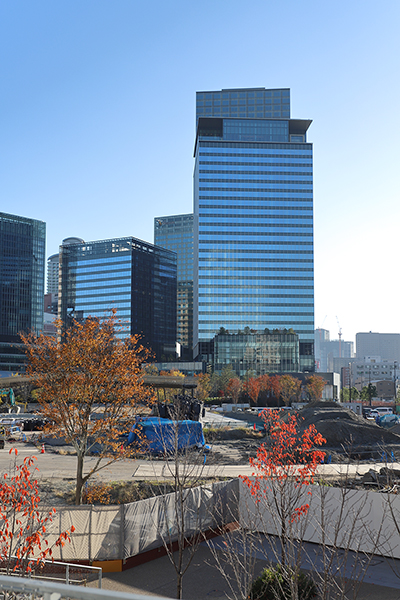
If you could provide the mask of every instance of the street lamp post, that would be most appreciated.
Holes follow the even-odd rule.
[[[352,381],[351,372],[351,364],[349,361],[349,402],[351,402],[351,385]]]

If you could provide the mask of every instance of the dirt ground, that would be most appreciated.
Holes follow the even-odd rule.
[[[379,426],[334,403],[323,402],[309,405],[299,412],[299,427],[301,432],[312,423],[327,441],[323,449],[326,453],[326,460],[335,463],[351,462],[362,463],[377,461],[393,460],[400,461],[400,435]],[[225,428],[207,433],[207,443],[211,445],[211,451],[207,458],[208,463],[220,465],[247,465],[250,457],[255,455],[260,444],[268,442],[268,438],[250,427],[246,428],[246,424],[262,423],[262,419],[242,412],[233,416],[243,419],[243,427],[239,429],[230,429]],[[73,502],[74,479],[56,480],[41,480],[40,486],[43,500],[56,505]],[[145,482],[120,482],[111,492],[111,502],[129,502],[141,499],[151,495]],[[372,474],[369,481],[361,482],[356,481],[351,485],[379,485],[379,477]],[[63,446],[53,446],[52,451],[60,454],[73,453],[73,449]],[[283,418],[288,419],[287,412]]]

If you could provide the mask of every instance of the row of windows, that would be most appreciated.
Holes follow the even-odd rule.
[[[292,306],[284,303],[275,303],[271,301],[270,303],[266,302],[256,307],[254,311],[254,306],[251,302],[243,303],[239,307],[234,305],[227,305],[224,303],[219,304],[217,303],[213,305],[212,310],[208,303],[201,304],[199,308],[199,314],[203,315],[208,314],[223,315],[228,314],[235,314],[240,315],[244,312],[253,312],[258,315],[266,314],[284,314],[292,312],[298,314],[296,316],[304,314],[309,315],[313,313],[314,307],[313,303],[299,302]],[[271,312],[271,310],[277,310],[282,312],[275,313]],[[304,313],[300,311],[306,311]]]
[[[198,261],[213,260],[216,254],[216,260],[221,259],[217,254],[221,254],[228,259],[233,258],[246,257],[243,259],[247,260],[246,254],[254,255],[255,254],[263,255],[269,259],[283,255],[288,259],[294,255],[304,255],[304,258],[308,258],[308,256],[313,254],[313,250],[278,250],[274,249],[272,250],[267,248],[259,249],[247,248],[243,249],[241,248],[235,251],[230,247],[226,249],[217,248],[208,250],[203,248],[200,252],[200,257]]]
[[[198,205],[199,209],[210,209],[230,211],[235,210],[257,210],[255,211],[276,209],[279,210],[285,209],[308,210],[313,210],[313,203],[311,194],[301,198],[295,197],[289,199],[285,198],[280,198],[260,196],[247,196],[238,197],[229,195],[229,204],[224,203],[227,199],[223,196],[200,196],[199,199],[202,203]],[[240,201],[240,204],[233,204],[233,201]],[[218,204],[213,204],[213,201],[219,201]]]
[[[293,179],[290,177],[283,176],[276,179],[269,178],[256,174],[253,178],[242,177],[244,178],[208,177],[199,178],[199,182],[204,184],[217,183],[221,184],[223,183],[232,185],[237,183],[244,184],[254,184],[258,185],[262,184],[273,185],[282,185],[286,184],[293,185],[301,185],[304,187],[305,184],[312,186],[312,177],[305,174],[303,179]],[[205,189],[200,187],[199,189]]]
[[[196,117],[207,115],[230,117],[249,118],[290,118],[290,105],[286,103],[266,104],[264,105],[261,100],[258,104],[250,103],[249,101],[248,105],[242,104],[234,104],[235,101],[231,101],[230,106],[226,100],[226,104],[221,105],[214,102],[214,106],[196,106]]]
[[[240,280],[246,277],[250,277],[255,278],[268,279],[273,278],[275,272],[290,278],[294,273],[301,273],[308,274],[313,272],[313,268],[305,268],[289,267],[281,268],[277,267],[275,268],[268,265],[263,268],[257,267],[259,268],[250,269],[247,267],[228,267],[208,269],[205,267],[200,268],[199,278],[209,277],[216,281],[219,277],[226,278],[229,273],[234,280]]]
[[[235,227],[235,230],[230,232],[225,231],[220,227],[211,231],[207,231],[200,227],[199,236],[204,238],[204,236],[209,235],[214,239],[218,239],[228,241],[232,240],[232,233],[242,237],[247,236],[250,241],[253,235],[255,237],[264,236],[268,233],[270,238],[284,237],[285,236],[290,240],[290,236],[286,235],[289,233],[293,236],[312,236],[312,227],[307,225],[298,225],[297,227],[303,230],[299,233],[295,232],[296,225],[289,227],[285,227],[282,225],[277,225],[276,228],[280,227],[284,230],[280,232],[277,232],[274,227],[270,227],[270,231],[255,231],[256,227],[254,226],[251,231],[242,230],[239,226]],[[310,234],[306,232],[310,230]]]
[[[290,319],[290,314],[297,318],[301,317],[305,317],[309,319],[313,316],[313,312],[306,312],[295,309],[291,311],[289,307],[286,311],[268,311],[258,310],[257,312],[249,311],[248,314],[260,317],[289,317]],[[240,317],[247,313],[244,311],[239,312],[233,311],[229,313],[226,311],[203,311],[200,315],[200,320],[203,324],[206,318],[213,316],[215,321],[218,321],[218,317],[224,316],[224,321],[230,318]]]
[[[102,272],[95,272],[90,275],[76,274],[76,277],[70,276],[70,282],[72,283],[74,280],[82,286],[98,286],[100,281],[104,281],[106,285],[109,283],[114,285],[119,283],[126,285],[130,285],[131,277],[131,273],[129,272],[124,276],[120,276],[117,274],[112,273],[110,274]]]
[[[221,141],[199,141],[199,151],[198,149],[199,159],[206,156],[219,157],[223,157],[227,158],[234,157],[243,158],[241,157],[254,158],[256,154],[256,159],[269,158],[274,158],[303,159],[306,157],[312,157],[312,143],[297,144],[291,143],[266,143],[262,144],[256,143],[242,143],[238,144]],[[253,150],[253,153],[243,151]],[[264,150],[265,153],[260,153],[259,150]],[[214,152],[210,152],[209,149],[214,149]],[[230,151],[230,149],[236,150],[236,152]],[[296,152],[302,150],[301,154]],[[219,148],[220,152],[216,152]],[[274,153],[270,152],[274,149]]]
[[[252,322],[253,328],[258,329],[263,329],[267,328],[271,329],[276,328],[287,328],[292,327],[297,334],[301,335],[301,333],[306,334],[312,339],[313,331],[313,326],[314,320],[309,319],[299,320],[292,320],[289,315],[285,317],[283,316],[278,320],[271,321],[270,319],[255,318]],[[218,319],[212,320],[206,318],[199,321],[199,327],[203,334],[208,330],[211,334],[209,337],[213,337],[220,326]],[[244,315],[244,319],[238,320],[240,319],[226,321],[224,326],[225,326],[230,330],[243,329],[243,327],[248,325],[248,321],[246,321],[247,315]]]
[[[200,192],[219,192],[221,195],[221,192],[237,192],[246,193],[251,192],[255,194],[272,193],[278,193],[287,195],[292,194],[301,194],[307,192],[312,194],[312,189],[308,190],[306,187],[307,185],[313,186],[304,181],[302,189],[279,187],[281,188],[263,188],[255,187],[251,188],[243,187],[208,187],[203,186],[198,188]],[[258,185],[258,183],[254,181],[254,186]],[[287,185],[283,181],[282,186]],[[293,182],[297,184],[301,183],[303,182]],[[275,186],[276,184],[274,181],[273,183]],[[228,180],[227,183],[231,183]]]
[[[83,310],[90,314],[92,310],[101,310],[100,306],[105,308],[103,310],[113,308],[113,303],[106,298],[102,300],[86,302],[80,301],[75,303],[75,310]],[[119,311],[123,309],[128,309],[132,306],[130,301],[128,302],[119,302],[118,305]],[[118,314],[118,318],[120,318],[120,311]]]
[[[85,259],[68,257],[68,264],[72,267],[86,266],[93,265],[109,265],[112,263],[121,263],[131,264],[131,256],[126,254],[120,255],[115,255],[111,253],[98,258],[89,258]]]
[[[262,245],[265,250],[269,248],[275,248],[278,246],[283,246],[288,248],[300,246],[304,247],[309,246],[313,246],[313,242],[305,240],[303,241],[293,241],[290,237],[288,241],[280,240],[272,240],[270,235],[267,240],[260,240],[262,241],[255,240],[251,241],[245,240],[230,239],[229,250],[240,249],[243,247],[250,249],[258,245]],[[218,248],[217,244],[222,244],[226,245],[226,239],[216,239],[212,238],[210,239],[204,238],[199,240],[199,244],[204,246],[198,250],[203,252],[212,251],[214,247]]]
[[[249,260],[248,258],[229,258],[225,259],[223,258],[215,259],[211,258],[207,259],[203,259],[198,262],[203,263],[207,263],[203,266],[199,266],[200,271],[207,269],[221,269],[225,270],[236,269],[240,270],[245,267],[238,267],[237,264],[245,265],[250,268],[255,264],[261,264],[261,267],[278,264],[285,264],[289,268],[291,264],[301,264],[303,265],[308,264],[313,265],[313,259],[297,259],[290,257],[283,259],[265,257],[267,258],[253,258]],[[228,266],[231,264],[235,265],[232,267]]]
[[[258,89],[246,88],[248,89],[214,91],[206,92],[196,92],[196,100],[228,98],[252,98],[256,97],[260,98],[264,97],[268,98],[277,97],[281,97],[290,98],[290,88],[264,89],[266,88]]]
[[[209,174],[218,175],[222,174],[235,175],[255,175],[259,177],[264,176],[270,177],[275,176],[281,176],[279,177],[288,176],[288,177],[295,176],[307,176],[312,177],[312,169],[308,168],[307,164],[304,169],[300,171],[295,171],[277,170],[278,171],[269,170],[261,171],[258,165],[254,165],[254,170],[240,170],[234,169],[230,170],[216,169],[199,169],[200,176],[203,174]],[[287,169],[287,167],[282,167],[282,169]]]
[[[230,161],[220,160],[206,161],[202,159],[203,154],[201,153],[199,164],[201,168],[204,165],[218,167],[222,166],[239,167],[253,167],[258,170],[260,167],[281,168],[302,168],[302,170],[308,169],[312,172],[312,162],[311,158],[302,157],[303,161],[299,162],[290,161],[292,162],[273,162],[274,158],[271,154],[270,158],[268,162],[264,162],[265,158],[262,159],[263,163],[257,154],[253,157],[253,161]],[[218,154],[218,158],[224,158],[224,157]],[[200,167],[199,171],[201,174],[202,170]]]
[[[106,301],[115,303],[119,306],[126,306],[130,305],[132,297],[130,293],[125,294],[123,293],[120,294],[116,293],[97,293],[95,294],[82,291],[82,293],[76,294],[76,303],[81,305],[89,302],[93,302],[93,299],[99,299],[99,302],[103,297],[103,301]]]
[[[231,96],[223,98],[217,97],[210,98],[205,100],[197,98],[196,103],[196,108],[201,107],[207,107],[233,106],[247,106],[245,105],[254,106],[254,105],[261,106],[274,106],[272,107],[283,105],[289,109],[290,107],[290,98],[288,97],[258,97],[242,95],[240,98]]]
[[[199,212],[204,216],[211,216],[219,213],[223,215],[229,214],[229,217],[234,217],[241,218],[244,214],[244,216],[253,214],[257,216],[270,216],[290,215],[294,213],[300,214],[314,211],[313,209],[312,203],[308,202],[305,206],[298,205],[298,203],[284,202],[280,205],[272,204],[270,202],[263,204],[259,202],[252,205],[249,202],[244,205],[224,204],[220,205],[204,204],[199,204]],[[240,213],[233,213],[232,210],[240,210]],[[208,214],[206,211],[211,209],[212,213]],[[270,211],[277,211],[273,213]]]
[[[243,303],[248,301],[250,295],[252,299],[263,300],[261,299],[282,298],[295,299],[300,298],[308,298],[313,300],[314,296],[313,294],[297,293],[302,291],[302,288],[292,289],[292,294],[262,294],[250,287],[247,294],[241,293],[221,293],[223,294],[209,292],[207,293],[200,293],[198,298],[207,298],[219,302],[224,299],[224,304],[229,305],[234,305]],[[275,286],[270,286],[271,288],[275,290]],[[229,298],[232,298],[232,302],[229,302]],[[251,303],[253,306],[254,302]]]
[[[252,214],[246,213],[241,215],[226,213],[213,215],[208,213],[200,213],[201,226],[217,224],[225,224],[230,227],[250,225],[265,227],[266,226],[273,227],[280,224],[299,226],[292,223],[295,221],[302,221],[303,224],[312,225],[313,215],[307,214],[301,214],[301,211],[293,211],[286,214],[266,213],[265,214],[261,213]]]
[[[227,111],[231,108],[230,112],[245,111],[252,111],[256,110],[279,111],[280,115],[281,110],[290,111],[290,102],[288,98],[242,98],[236,99],[230,98],[232,99],[197,100],[196,105],[196,110],[197,114],[203,114],[204,109],[210,109],[214,108],[214,112],[220,111],[221,109]]]
[[[263,276],[262,278],[255,276],[252,277],[248,276],[237,276],[234,281],[226,286],[232,289],[239,288],[244,285],[252,284],[252,285],[261,287],[266,282],[267,278]],[[226,276],[216,276],[209,279],[203,275],[199,275],[199,286],[202,285],[203,287],[209,285],[214,285],[219,286],[219,284],[215,282],[218,280],[226,280]],[[313,277],[302,277],[294,276],[289,279],[294,280],[302,281],[313,281]],[[272,278],[268,278],[274,281],[288,281],[288,277],[276,276]]]

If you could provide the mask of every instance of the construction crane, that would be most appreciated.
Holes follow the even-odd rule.
[[[337,315],[336,318],[339,330],[338,334],[339,340],[339,358],[341,358],[341,346],[342,328],[341,329],[340,325]]]

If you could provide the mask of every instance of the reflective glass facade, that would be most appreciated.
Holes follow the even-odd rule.
[[[33,330],[37,335],[43,328],[43,311],[45,260],[45,243],[46,227],[45,223],[37,220],[16,216],[0,212],[0,371],[17,371],[23,369],[25,360],[18,350],[19,333]]]
[[[176,254],[134,238],[121,238],[86,243],[62,245],[60,249],[61,285],[61,294],[59,298],[59,313],[66,324],[71,317],[81,320],[89,316],[104,317],[113,308],[117,308],[117,316],[124,322],[120,333],[121,337],[131,334],[140,333],[143,337],[142,343],[150,347],[158,360],[175,358],[176,326]]]
[[[201,92],[196,101],[208,94],[220,94],[228,103],[224,113],[203,113],[197,101],[197,129],[195,149],[194,195],[195,237],[194,344],[211,340],[221,326],[233,333],[247,326],[261,332],[265,329],[293,329],[300,337],[300,370],[313,371],[314,305],[313,232],[313,167],[312,144],[306,138],[310,120],[290,119],[290,90],[223,90],[219,92]],[[257,92],[264,103],[259,115],[250,111],[249,99],[257,100]],[[233,101],[243,99],[240,94],[246,95],[246,114],[241,115]]]
[[[273,373],[290,373],[299,371],[299,340],[296,334],[287,333],[239,334],[229,335],[219,334],[214,337],[214,371],[219,372],[226,366],[231,365],[234,371],[242,378],[248,371],[253,371],[256,376]]]
[[[247,89],[226,89],[218,91],[212,91],[198,92],[196,95],[196,111],[197,117],[220,117],[271,118],[290,118],[290,90],[286,88],[280,89],[249,88]]]
[[[156,217],[154,220],[154,243],[158,246],[174,251],[177,255],[177,340],[183,347],[183,352],[182,357],[188,359],[192,357],[193,341],[193,214],[184,214],[164,217]]]

